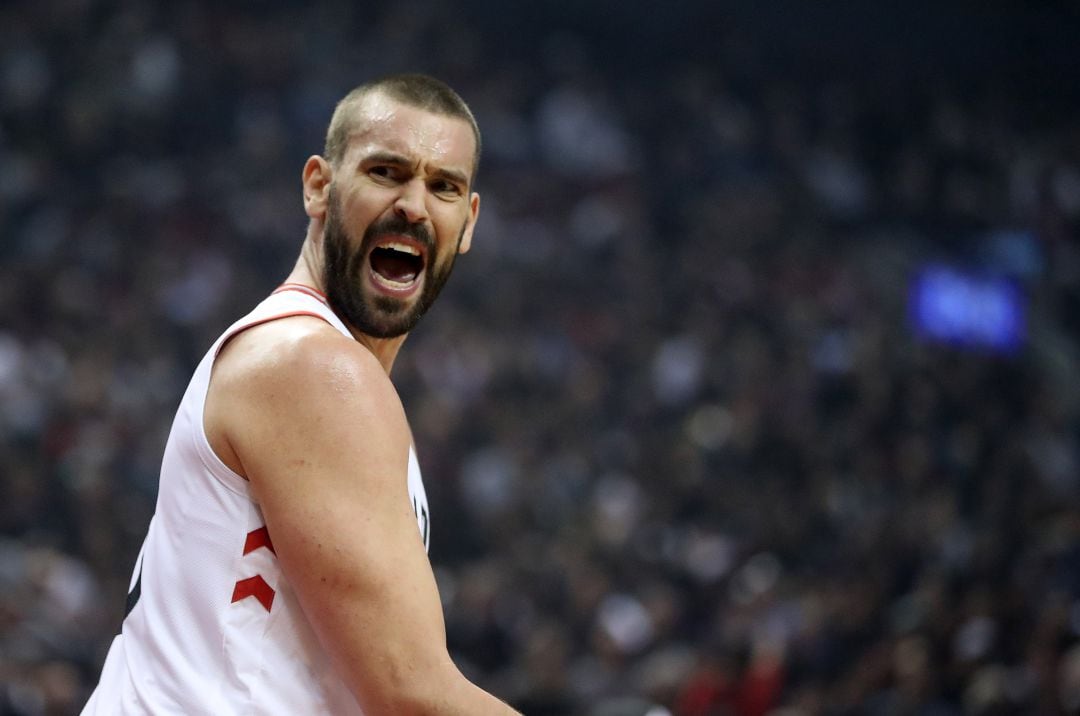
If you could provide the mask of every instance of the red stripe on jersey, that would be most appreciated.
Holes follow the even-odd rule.
[[[293,283],[284,283],[272,292],[272,294],[288,291],[294,291],[302,293],[317,299],[329,307],[327,296],[319,290],[305,284]]]
[[[262,547],[266,547],[271,552],[276,554],[266,526],[263,526],[248,533],[246,539],[242,555],[246,555]]]
[[[253,596],[270,613],[276,591],[268,585],[260,574],[249,578],[237,581],[234,588],[231,602],[235,603]]]

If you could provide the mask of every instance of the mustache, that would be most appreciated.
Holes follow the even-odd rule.
[[[384,235],[392,234],[410,237],[419,242],[430,252],[434,251],[434,238],[429,230],[425,225],[412,223],[399,215],[395,214],[379,220],[370,225],[365,232],[364,239],[365,245]]]

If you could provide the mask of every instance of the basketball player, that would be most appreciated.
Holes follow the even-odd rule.
[[[308,158],[302,173],[303,203],[310,222],[298,261],[284,284],[216,341],[198,367],[179,407],[165,450],[156,509],[135,568],[125,621],[108,654],[100,681],[83,714],[246,714],[511,714],[512,709],[466,680],[449,658],[440,601],[426,553],[430,516],[406,417],[389,375],[406,335],[435,300],[459,253],[468,251],[480,206],[472,185],[479,157],[480,135],[471,111],[451,88],[426,76],[403,75],[364,85],[343,98],[332,115],[324,155]]]

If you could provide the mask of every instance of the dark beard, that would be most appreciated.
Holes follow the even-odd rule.
[[[450,276],[457,252],[442,266],[435,266],[436,246],[430,231],[423,225],[412,224],[396,213],[369,226],[355,250],[350,249],[350,239],[341,221],[338,199],[335,189],[331,186],[323,238],[324,267],[323,276],[328,302],[337,315],[354,328],[367,335],[378,338],[393,338],[409,332],[432,305]],[[414,304],[387,296],[366,297],[361,287],[366,280],[366,258],[374,241],[389,233],[411,237],[423,244],[427,257],[423,290]],[[457,240],[458,247],[465,230],[464,224]]]

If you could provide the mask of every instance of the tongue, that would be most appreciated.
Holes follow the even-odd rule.
[[[395,252],[381,251],[374,251],[371,257],[372,269],[382,277],[398,283],[409,283],[416,278],[415,262],[411,257],[407,258],[399,255]]]

